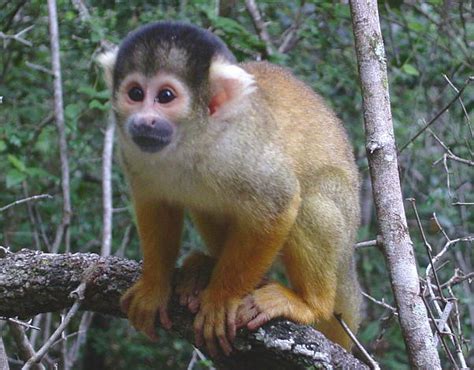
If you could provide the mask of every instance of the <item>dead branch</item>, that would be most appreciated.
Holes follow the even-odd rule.
[[[9,317],[29,317],[44,312],[51,312],[69,308],[77,301],[69,295],[85,280],[87,285],[81,305],[81,309],[120,317],[124,317],[119,307],[119,299],[122,294],[140,275],[141,265],[137,262],[113,256],[104,257],[94,254],[81,253],[69,254],[54,254],[24,249],[16,253],[12,253],[3,248],[0,259],[0,316]],[[241,329],[235,341],[235,352],[229,357],[217,359],[215,363],[218,369],[302,369],[307,366],[360,369],[369,368],[339,346],[331,342],[312,327],[300,325],[284,320],[275,320],[253,332]],[[175,297],[170,304],[170,315],[173,321],[172,332],[193,342],[193,315],[185,308],[180,306]]]

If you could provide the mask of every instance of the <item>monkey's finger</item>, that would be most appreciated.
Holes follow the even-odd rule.
[[[138,317],[140,316],[139,311],[139,307],[138,300],[136,299],[131,298],[127,310],[128,308],[127,315],[129,320],[136,329],[138,325]]]
[[[153,312],[149,311],[149,312],[143,314],[143,320],[141,324],[143,332],[144,332],[151,341],[155,342],[158,340],[158,336],[156,332],[155,322],[156,316],[154,310]]]
[[[228,338],[229,338],[230,342],[233,342],[235,338],[236,334],[236,319],[238,307],[239,307],[238,304],[232,304],[229,309],[227,313],[226,322]]]
[[[223,335],[218,335],[217,338],[220,346],[225,355],[228,356],[232,353],[233,349],[232,345],[230,343],[226,337],[225,334],[221,334]]]
[[[232,351],[232,346],[227,337],[226,330],[226,323],[225,312],[224,310],[220,310],[217,316],[216,320],[215,333],[220,346],[225,355],[228,356]]]
[[[204,340],[207,348],[212,358],[216,358],[218,356],[218,352],[217,347],[215,340],[214,325],[209,322],[210,320],[208,319],[204,326]]]
[[[251,296],[246,296],[243,300],[238,309],[237,313],[236,324],[237,328],[245,326],[250,321],[258,315],[259,311],[255,303],[255,302]]]
[[[261,312],[253,319],[249,322],[248,321],[247,328],[250,330],[254,330],[258,328],[269,321],[270,321],[271,318],[268,313],[264,312]]]
[[[202,314],[198,312],[198,314],[195,318],[193,328],[194,328],[195,342],[196,347],[202,347],[204,342],[203,337],[203,332],[204,318]]]
[[[158,313],[159,311],[159,316],[160,322],[162,326],[163,327],[168,330],[170,330],[172,326],[172,322],[168,314],[167,305],[166,305],[159,307]]]
[[[259,313],[259,312],[254,306],[254,308],[240,312],[238,317],[236,320],[236,329],[240,329],[240,328],[245,326],[256,317]]]

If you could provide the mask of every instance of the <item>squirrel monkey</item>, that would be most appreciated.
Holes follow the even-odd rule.
[[[121,158],[132,196],[144,260],[142,277],[122,297],[122,306],[132,324],[151,338],[155,338],[155,317],[168,329],[172,324],[167,312],[172,276],[178,254],[185,209],[189,212],[216,264],[203,255],[193,254],[184,264],[188,277],[177,287],[182,302],[197,313],[194,324],[197,346],[205,344],[212,355],[216,355],[219,347],[226,355],[232,351],[232,341],[239,325],[254,329],[275,317],[284,317],[299,323],[313,324],[329,338],[349,349],[350,340],[333,315],[339,313],[353,331],[358,329],[360,296],[353,260],[353,245],[359,221],[359,181],[351,147],[343,127],[336,116],[312,90],[285,69],[266,62],[237,63],[233,55],[219,38],[206,30],[182,23],[158,22],[140,28],[125,38],[118,50],[103,54],[100,60],[112,95],[112,105],[117,119]],[[275,282],[259,284],[277,257],[283,261],[290,287]],[[201,293],[194,291],[199,274],[212,267],[208,285],[200,284]]]

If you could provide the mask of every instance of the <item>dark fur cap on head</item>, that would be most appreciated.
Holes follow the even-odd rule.
[[[199,87],[204,76],[208,76],[210,64],[213,58],[218,55],[235,64],[235,58],[220,38],[208,31],[185,23],[177,22],[157,22],[142,27],[129,34],[120,45],[113,73],[114,91],[125,76],[136,71],[140,72],[148,76],[152,76],[160,70],[164,70],[179,75],[193,87]]]

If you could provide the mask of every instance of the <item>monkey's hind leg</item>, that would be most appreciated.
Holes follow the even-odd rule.
[[[314,324],[321,323],[320,330],[331,339],[350,350],[350,344],[347,335],[339,330],[340,325],[333,317],[336,308],[340,309],[346,303],[354,303],[353,307],[344,307],[343,316],[356,329],[358,322],[358,300],[346,299],[340,295],[346,294],[350,297],[358,294],[358,291],[348,291],[350,284],[347,280],[347,272],[339,271],[339,265],[349,268],[347,263],[351,258],[351,232],[346,230],[345,219],[334,202],[326,197],[317,195],[303,203],[294,226],[284,247],[282,257],[292,289],[273,283],[256,290],[246,299],[239,309],[238,322],[239,326],[246,325],[252,331],[271,319],[280,316],[302,324]],[[339,284],[348,288],[340,289]],[[355,275],[350,277],[355,281]]]
[[[186,257],[177,280],[177,284],[175,289],[179,296],[180,304],[187,307],[192,313],[197,313],[200,305],[200,294],[207,286],[211,276],[216,260],[220,253],[226,238],[228,225],[225,219],[213,217],[205,212],[195,210],[191,210],[190,214],[194,225],[202,238],[208,251],[209,255],[199,252],[194,252]]]
[[[199,297],[202,290],[204,290],[208,283],[214,266],[216,262],[215,259],[200,252],[195,251],[189,254],[185,259],[179,273],[175,290],[179,297],[180,304],[183,306],[187,306],[191,312],[196,313],[199,309],[200,301]]]

